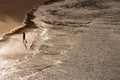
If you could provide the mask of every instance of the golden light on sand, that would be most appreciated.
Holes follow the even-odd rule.
[[[0,20],[0,35],[6,32],[10,32],[12,29],[18,27],[16,26],[20,26],[21,23],[15,20],[11,17],[10,16],[6,16],[5,19],[7,20],[3,21]]]

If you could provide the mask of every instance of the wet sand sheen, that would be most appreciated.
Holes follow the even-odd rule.
[[[1,35],[12,30],[12,29],[22,25],[25,17],[25,13],[31,9],[34,5],[42,5],[47,1],[49,0],[18,0],[20,1],[16,0],[0,0],[0,35]]]

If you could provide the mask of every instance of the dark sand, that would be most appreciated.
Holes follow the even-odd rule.
[[[22,25],[25,17],[25,13],[31,9],[34,5],[43,5],[45,1],[48,1],[46,0],[0,0],[0,35],[1,35],[12,30],[12,29]]]

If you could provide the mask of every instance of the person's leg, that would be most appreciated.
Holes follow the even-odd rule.
[[[25,38],[25,43],[27,43],[27,40]]]
[[[27,45],[24,43],[25,48],[27,49]]]
[[[24,44],[24,40],[23,38],[23,42]]]
[[[26,40],[23,40],[23,43],[26,49],[27,49]]]

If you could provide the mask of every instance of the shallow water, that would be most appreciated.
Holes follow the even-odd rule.
[[[119,15],[120,9],[120,3],[116,2],[117,0],[111,2],[111,5],[109,0],[104,1],[96,0],[65,0],[67,1],[62,3],[46,6],[42,6],[38,7],[33,16],[31,11],[29,16],[26,20],[27,25],[16,30],[12,33],[5,35],[5,40],[7,36],[7,40],[0,43],[0,80],[59,80],[96,80],[120,80],[119,72],[120,73],[119,65],[120,66],[120,38],[120,13]],[[27,49],[23,43],[21,31],[26,31]],[[36,25],[38,29],[32,29]],[[33,19],[34,15],[36,17]],[[73,2],[73,4],[70,3]]]

